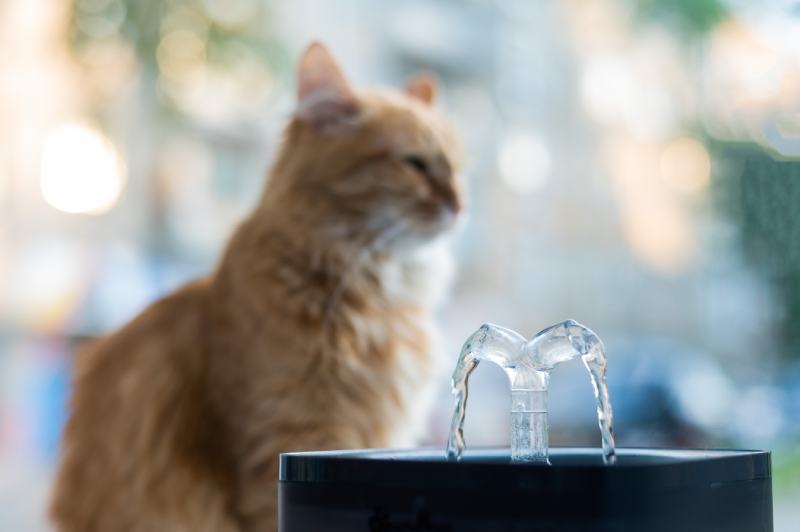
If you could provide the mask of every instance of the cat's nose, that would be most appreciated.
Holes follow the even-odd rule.
[[[446,184],[438,182],[432,182],[434,198],[438,208],[449,211],[449,213],[455,215],[459,213],[462,207],[461,201],[457,190]]]
[[[462,203],[457,192],[452,189],[448,189],[444,195],[444,201],[446,208],[454,214],[458,214],[462,208]]]
[[[461,211],[462,207],[462,203],[457,194],[453,192],[453,193],[449,194],[447,198],[446,203],[447,207],[454,213],[452,214],[457,214]]]

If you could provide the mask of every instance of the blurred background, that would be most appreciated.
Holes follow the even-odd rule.
[[[441,106],[463,135],[469,155],[470,216],[455,245],[461,270],[450,302],[441,314],[449,349],[442,356],[455,362],[461,342],[486,320],[530,334],[568,317],[588,324],[605,340],[611,390],[619,445],[764,448],[773,450],[776,531],[796,530],[800,510],[800,2],[787,0],[570,0],[543,2],[520,0],[292,0],[6,0],[0,4],[0,531],[48,531],[43,512],[65,415],[71,359],[82,342],[113,330],[167,291],[213,267],[228,233],[255,202],[282,126],[293,108],[293,61],[312,37],[327,42],[355,83],[399,85],[420,68],[436,71],[442,80]],[[578,362],[555,371],[551,395],[552,445],[599,445],[591,385]],[[483,365],[474,375],[466,430],[469,445],[508,445],[508,388],[501,371]],[[426,444],[443,446],[452,404],[445,375]]]

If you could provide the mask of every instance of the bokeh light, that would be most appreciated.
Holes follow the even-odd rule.
[[[614,190],[618,202],[623,233],[633,255],[640,261],[654,271],[666,275],[673,276],[685,271],[694,257],[696,243],[691,216],[686,207],[669,190],[663,180],[659,179],[660,171],[659,167],[661,148],[659,143],[642,141],[631,135],[610,138],[605,147]]]
[[[683,137],[671,141],[662,151],[660,161],[661,176],[667,184],[684,193],[695,194],[702,192],[707,188],[710,180],[711,164],[709,155],[703,144],[691,138]]]
[[[218,24],[227,28],[238,28],[246,25],[252,22],[260,6],[259,0],[203,0],[204,7],[209,17]]]
[[[669,129],[674,121],[675,108],[665,89],[668,80],[662,79],[652,71],[652,66],[644,59],[633,55],[616,52],[591,54],[580,79],[580,94],[583,105],[589,116],[601,124],[623,126],[641,135],[652,137],[656,137]],[[658,50],[652,50],[653,54]]]
[[[546,184],[550,169],[551,163],[549,150],[539,136],[529,131],[520,130],[509,133],[503,140],[499,148],[498,157],[498,165],[501,177],[505,185],[515,192],[522,193],[529,193],[541,188]]]
[[[172,31],[163,37],[156,51],[156,55],[160,71],[170,79],[183,81],[199,71],[205,65],[206,49],[205,41],[192,31],[180,29]]]
[[[753,104],[773,97],[779,90],[787,65],[782,59],[780,54],[765,42],[759,36],[740,20],[732,18],[726,21],[715,30],[710,42],[710,55],[714,65],[717,88],[723,92],[716,96],[734,107]]]
[[[637,83],[631,68],[625,58],[618,54],[604,54],[590,60],[581,78],[580,85],[581,96],[587,111],[591,117],[601,122],[612,122],[622,117],[626,111],[636,100],[638,91]]]
[[[114,146],[102,133],[83,124],[75,123],[68,123],[55,128],[47,134],[42,151],[40,182],[41,192],[47,203],[57,210],[68,213],[101,214],[112,208],[121,194],[124,184],[124,166]]]

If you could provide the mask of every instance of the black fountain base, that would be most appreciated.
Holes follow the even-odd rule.
[[[518,531],[557,532],[613,531],[618,532],[772,532],[771,456],[765,451],[642,449],[617,449],[617,464],[604,466],[599,449],[555,448],[550,450],[551,466],[510,464],[508,449],[468,450],[460,463],[446,462],[443,450],[373,450],[293,453],[281,455],[279,493],[279,532],[435,531],[464,532]]]

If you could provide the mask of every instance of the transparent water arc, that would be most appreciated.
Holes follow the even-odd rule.
[[[508,376],[511,392],[511,460],[517,462],[548,463],[549,430],[548,425],[548,392],[550,371],[559,364],[580,357],[589,372],[595,394],[604,462],[611,465],[615,460],[615,445],[613,429],[613,417],[606,379],[607,360],[602,342],[592,330],[573,320],[566,320],[543,330],[529,340],[513,330],[491,324],[484,324],[464,342],[452,379],[452,391],[455,401],[447,447],[447,458],[455,462],[460,459],[466,447],[463,432],[467,404],[469,376],[482,361],[488,361],[501,367]]]

